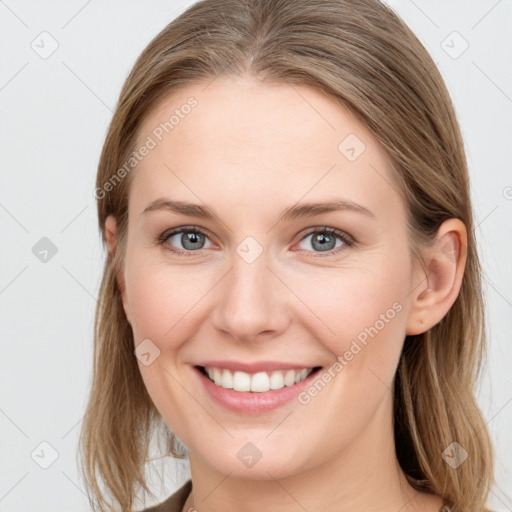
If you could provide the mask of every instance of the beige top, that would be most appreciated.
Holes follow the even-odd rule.
[[[192,490],[192,484],[191,480],[189,480],[166,500],[158,505],[143,510],[142,512],[181,512]],[[444,505],[439,512],[451,512],[449,506]]]
[[[191,480],[189,480],[166,500],[163,502],[153,507],[145,509],[141,512],[182,512],[182,510],[192,489],[192,485]]]

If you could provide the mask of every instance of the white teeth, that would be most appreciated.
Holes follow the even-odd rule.
[[[284,380],[283,373],[278,371],[275,371],[271,373],[270,380],[270,388],[273,389],[280,389],[284,387]]]
[[[233,389],[236,391],[250,391],[251,383],[251,376],[244,372],[239,371],[235,371],[233,378]]]
[[[210,379],[217,385],[227,389],[231,389],[241,392],[265,392],[271,390],[277,390],[287,386],[291,386],[307,378],[313,370],[312,368],[306,368],[295,370],[280,370],[269,372],[259,372],[252,375],[242,371],[232,372],[226,369],[211,367],[204,367]]]
[[[285,375],[284,378],[284,384],[287,386],[292,386],[295,382],[295,371],[293,370],[288,370]]]
[[[251,379],[251,385],[250,389],[254,392],[264,392],[269,391],[270,387],[270,380],[268,374],[265,372],[260,372],[253,375]]]
[[[213,379],[216,385],[221,385],[222,379],[222,373],[220,369],[218,368],[214,368],[213,371]]]
[[[222,377],[221,386],[228,389],[232,389],[234,386],[232,373],[228,370],[224,369],[223,372]]]

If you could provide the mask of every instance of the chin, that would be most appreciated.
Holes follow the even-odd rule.
[[[289,477],[309,469],[315,465],[315,461],[303,450],[299,448],[287,450],[277,437],[274,443],[268,440],[264,443],[264,437],[270,431],[266,429],[265,434],[259,436],[254,443],[246,440],[234,442],[228,447],[223,447],[217,452],[210,451],[201,457],[206,463],[220,473],[244,480],[265,480],[280,479]],[[194,455],[190,456],[193,465]]]

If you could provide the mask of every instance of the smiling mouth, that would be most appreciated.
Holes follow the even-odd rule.
[[[252,374],[241,371],[232,371],[226,368],[195,366],[199,371],[218,386],[225,389],[229,389],[240,392],[251,392],[260,393],[290,387],[304,380],[313,374],[319,371],[322,367],[318,366],[313,368],[308,368],[257,372]]]

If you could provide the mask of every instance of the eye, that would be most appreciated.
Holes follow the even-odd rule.
[[[311,240],[303,245],[311,247],[315,250],[312,252],[318,252],[323,253],[326,255],[331,255],[344,249],[344,245],[349,247],[353,245],[354,241],[350,236],[343,232],[334,228],[330,228],[324,227],[325,228],[312,230],[304,237],[302,239],[300,243],[304,243],[310,236]],[[309,247],[302,247],[302,249],[308,251]],[[336,244],[338,240],[340,243]]]
[[[166,231],[157,240],[159,244],[165,247],[165,249],[179,255],[190,256],[194,253],[199,253],[204,249],[211,248],[211,243],[207,234],[203,229],[193,226],[185,226]],[[331,255],[340,252],[346,246],[350,247],[355,243],[354,239],[349,235],[341,231],[334,228],[323,227],[314,229],[304,236],[299,243],[304,243],[307,238],[312,237],[309,243],[305,243],[306,247],[302,247],[299,249],[317,253],[314,257]],[[210,244],[205,246],[207,240]],[[314,251],[308,249],[312,247]],[[178,246],[182,245],[183,249]]]
[[[209,240],[206,234],[203,230],[196,227],[189,227],[185,226],[167,231],[160,236],[157,242],[162,245],[168,250],[180,255],[188,255],[187,253],[199,252],[203,249],[209,248],[210,246],[204,247],[205,240]],[[179,244],[181,244],[184,249],[179,248]]]

